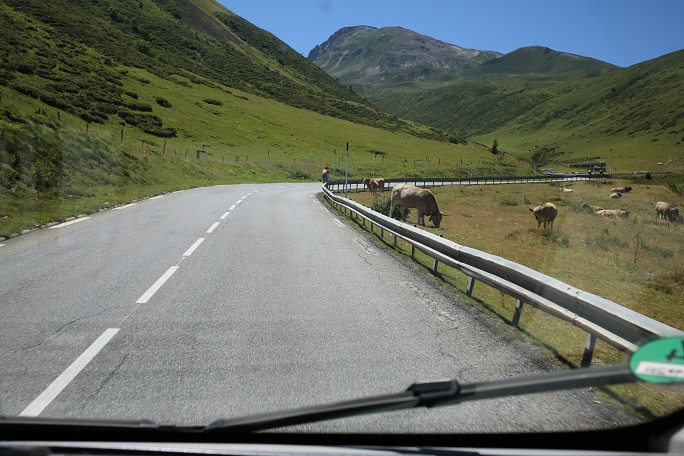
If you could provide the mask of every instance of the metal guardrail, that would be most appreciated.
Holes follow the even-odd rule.
[[[424,187],[428,187],[458,185],[484,185],[507,184],[545,183],[568,182],[593,180],[603,180],[611,177],[611,175],[558,173],[535,176],[499,176],[460,178],[415,178],[393,179],[385,179],[385,185],[390,187],[397,183],[407,183],[415,186]],[[326,187],[331,190],[344,192],[349,191],[359,191],[365,189],[361,179],[347,180],[346,185],[344,180],[335,179],[329,181]]]
[[[363,217],[363,224],[368,219],[372,231],[374,225],[394,236],[394,245],[399,237],[412,245],[412,258],[416,248],[434,259],[433,272],[437,271],[439,262],[454,268],[470,277],[466,294],[471,297],[476,281],[484,283],[517,299],[517,305],[511,322],[517,326],[525,303],[586,331],[588,335],[581,367],[590,366],[597,338],[625,352],[633,352],[644,343],[655,338],[684,335],[681,331],[597,295],[587,292],[527,267],[501,257],[463,246],[374,211],[358,203],[335,194],[323,185],[323,191],[332,204],[349,211],[353,217]]]

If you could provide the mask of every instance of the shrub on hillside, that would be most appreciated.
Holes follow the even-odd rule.
[[[72,105],[67,100],[60,96],[49,93],[41,93],[40,96],[40,100],[49,105],[56,108],[61,109],[67,112],[73,113],[74,111]]]
[[[39,90],[34,87],[18,83],[13,83],[8,86],[18,92],[28,96],[32,98],[39,98],[40,94]]]
[[[305,171],[298,169],[296,169],[289,172],[289,177],[293,179],[304,180],[310,180],[312,179],[310,174],[305,172]]]
[[[159,105],[163,107],[168,108],[172,107],[171,103],[167,100],[164,98],[159,96],[155,98],[155,100]]]
[[[118,116],[124,119],[125,123],[139,128],[143,131],[150,134],[161,137],[173,137],[177,136],[177,131],[175,128],[167,127],[163,127],[162,121],[160,117],[152,114],[143,114],[126,111],[118,111]]]

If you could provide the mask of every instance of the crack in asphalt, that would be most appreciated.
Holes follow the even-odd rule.
[[[110,308],[106,308],[102,310],[93,314],[77,318],[66,323],[62,325],[49,336],[43,340],[22,347],[22,350],[30,350],[37,347],[43,345],[52,340],[60,334],[63,330],[71,325],[80,321],[88,319],[99,315],[111,309]]]
[[[97,396],[100,392],[115,376],[119,371],[125,362],[129,355],[129,353],[125,353],[121,360],[119,362],[107,376],[100,383],[93,393],[88,396],[93,397]]]

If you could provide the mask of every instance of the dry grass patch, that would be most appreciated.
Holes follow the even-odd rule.
[[[439,229],[427,224],[425,229],[452,241],[512,260],[563,281],[573,286],[600,296],[679,329],[684,329],[684,225],[680,223],[666,224],[656,222],[654,205],[659,200],[679,203],[679,196],[666,186],[644,185],[618,181],[603,183],[580,182],[565,186],[575,191],[562,194],[560,186],[543,184],[438,187],[433,189],[441,211],[447,213]],[[525,305],[519,328],[536,343],[549,349],[557,359],[570,366],[579,366],[587,333]],[[613,397],[630,404],[639,403],[636,411],[645,416],[684,406],[684,396],[674,389],[659,389],[646,386],[628,386],[604,391],[607,399]],[[473,295],[485,311],[490,312],[508,322],[513,315],[516,300],[481,284],[477,284]],[[540,230],[529,208],[545,202],[553,202],[560,211],[552,229]],[[623,361],[626,355],[599,341],[595,353],[594,364],[610,364]],[[621,209],[631,212],[627,220],[602,217],[581,207],[583,202],[609,209]],[[468,278],[456,271],[441,265],[439,272],[441,278],[461,290],[465,289]],[[375,198],[389,198],[389,191],[377,196],[364,192],[350,194],[350,198],[370,207]],[[619,200],[609,199],[611,187],[630,184],[634,189]],[[407,255],[411,252],[408,244],[399,241],[399,250]],[[418,254],[417,259],[430,268],[433,260]],[[412,210],[408,218],[409,223],[416,224],[416,213]]]

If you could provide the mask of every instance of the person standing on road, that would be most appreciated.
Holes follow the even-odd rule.
[[[327,183],[329,178],[329,171],[328,167],[324,167],[323,171],[322,172],[322,183]]]

